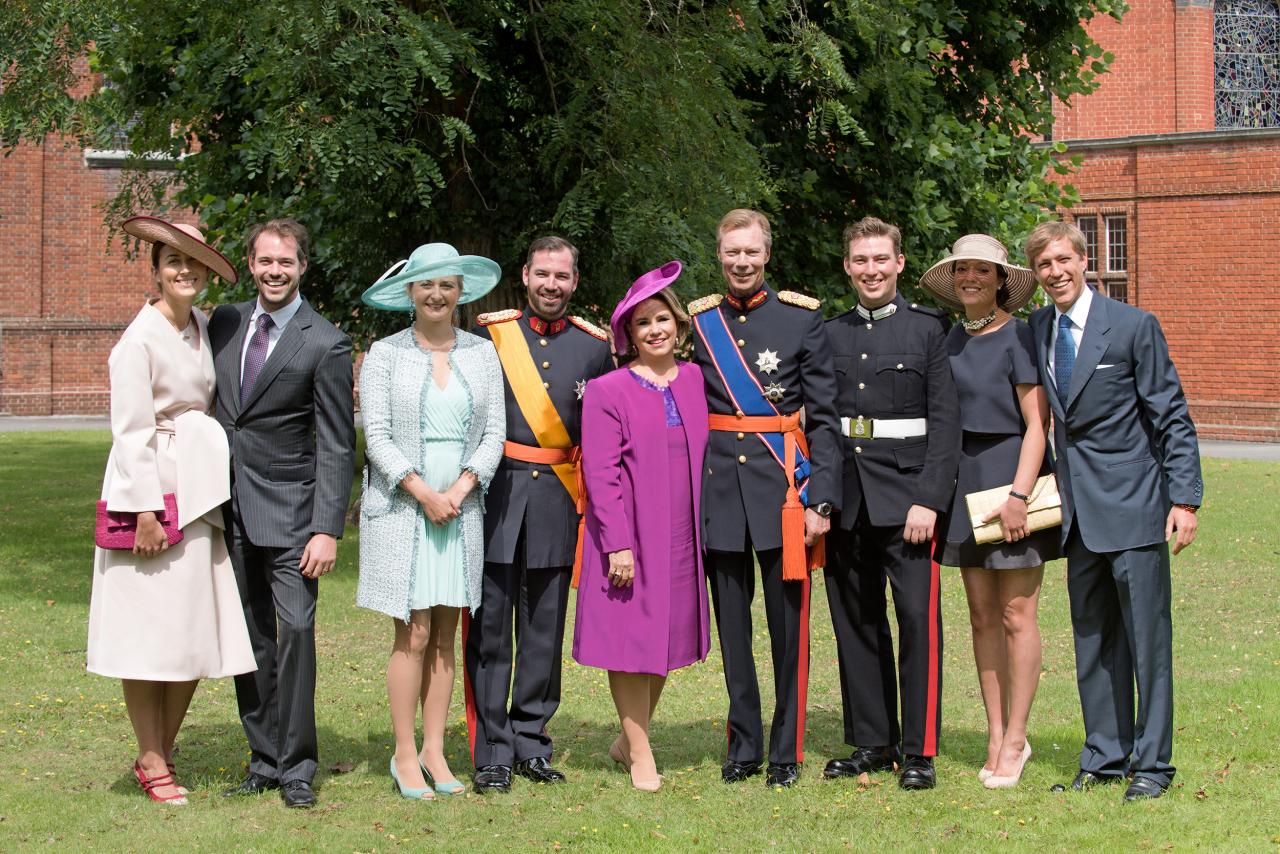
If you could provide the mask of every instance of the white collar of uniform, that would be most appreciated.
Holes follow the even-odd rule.
[[[867,309],[859,302],[856,306],[856,313],[864,320],[880,320],[888,317],[892,315],[896,312],[898,307],[895,300],[889,303],[875,309]]]
[[[1092,288],[1086,283],[1080,295],[1075,302],[1065,314],[1076,328],[1084,330],[1093,297]],[[1055,325],[1059,323],[1064,313],[1055,307]]]
[[[260,299],[256,299],[250,325],[254,325],[259,317],[264,314],[269,314],[275,327],[282,331],[296,314],[302,305],[302,297],[300,290],[295,292],[294,299],[283,307],[272,312],[267,312],[261,304]]]

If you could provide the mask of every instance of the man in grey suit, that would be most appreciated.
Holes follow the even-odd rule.
[[[1173,732],[1171,595],[1169,541],[1175,555],[1194,540],[1203,490],[1196,432],[1160,326],[1154,315],[1098,294],[1085,285],[1086,246],[1083,234],[1072,224],[1052,222],[1039,225],[1027,240],[1025,255],[1052,303],[1031,317],[1041,372],[1054,416],[1055,465],[1063,506],[1062,538],[1068,563],[1067,582],[1075,644],[1077,679],[1086,733],[1073,791],[1130,777],[1125,801],[1160,797],[1176,773],[1171,761]]]
[[[317,801],[311,786],[318,758],[314,711],[315,657],[314,621],[319,577],[334,568],[337,538],[342,535],[352,480],[355,437],[350,339],[312,309],[298,290],[307,266],[308,233],[297,221],[279,219],[254,226],[247,234],[248,264],[259,293],[256,300],[216,308],[208,325],[217,376],[217,418],[227,431],[232,463],[232,497],[225,510],[227,540],[257,663],[257,671],[235,677],[239,712],[252,751],[248,777],[224,794],[252,794],[278,788],[287,807],[310,807]]]

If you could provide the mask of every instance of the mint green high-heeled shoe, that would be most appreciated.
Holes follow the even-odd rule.
[[[422,800],[434,800],[434,795],[430,787],[421,788],[406,788],[401,782],[398,776],[394,755],[390,758],[389,770],[393,781],[401,796],[407,799]]]
[[[452,780],[434,784],[434,791],[439,794],[450,795],[459,795],[465,793],[465,786],[458,779]],[[433,783],[433,778],[419,756],[419,764],[425,779],[429,783]]]

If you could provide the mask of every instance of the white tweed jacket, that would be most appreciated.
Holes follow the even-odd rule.
[[[411,327],[374,343],[366,356],[359,377],[367,452],[360,520],[360,565],[356,604],[407,621],[417,547],[416,524],[423,509],[398,483],[411,472],[423,472],[422,409],[432,375],[432,354],[417,346]],[[505,436],[504,386],[499,359],[492,342],[457,328],[455,344],[448,356],[452,370],[461,382],[470,401],[461,468],[475,474],[479,485],[464,502],[459,519],[470,608],[473,614],[480,602],[484,547],[483,530],[483,498],[501,458]]]

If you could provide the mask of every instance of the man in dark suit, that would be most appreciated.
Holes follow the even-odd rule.
[[[764,279],[773,239],[768,219],[756,210],[738,209],[725,214],[718,227],[717,255],[728,290],[693,301],[688,308],[694,324],[693,361],[702,368],[711,420],[702,503],[703,546],[729,696],[727,753],[721,779],[733,784],[766,771],[766,785],[789,788],[798,780],[803,757],[807,694],[810,583],[805,546],[816,544],[829,528],[829,517],[839,498],[839,464],[831,357],[818,300],[796,292],[773,290]],[[753,651],[752,606],[758,564],[772,654],[775,700],[767,752],[768,767],[762,768],[765,751],[761,704]],[[794,479],[803,513],[803,541],[798,543],[799,577],[784,578],[787,558],[782,517]],[[803,445],[808,458],[789,475],[784,467],[787,445]]]
[[[1062,529],[1078,679],[1086,734],[1073,791],[1131,776],[1124,800],[1158,798],[1172,781],[1172,647],[1169,539],[1175,555],[1194,540],[1203,490],[1196,432],[1160,326],[1154,315],[1098,294],[1085,285],[1086,245],[1083,234],[1072,224],[1052,222],[1039,225],[1027,240],[1026,254],[1039,282],[1054,304],[1035,312],[1030,321],[1037,345],[1039,366],[1054,416],[1055,467],[1063,504]]]
[[[248,777],[225,794],[250,794],[278,788],[288,807],[311,807],[316,801],[311,785],[318,761],[314,706],[316,660],[314,630],[318,578],[333,568],[350,495],[355,441],[351,344],[347,337],[312,309],[298,291],[307,266],[307,233],[301,224],[282,218],[254,226],[247,235],[248,265],[258,290],[257,300],[216,308],[208,325],[217,376],[217,418],[227,431],[232,463],[232,498],[226,506],[226,534],[258,670],[235,678],[239,712],[252,751]]]
[[[859,298],[856,308],[826,323],[834,355],[844,465],[842,511],[834,521],[828,547],[827,593],[837,640],[846,742],[856,748],[850,758],[830,760],[823,774],[830,779],[902,767],[899,784],[904,789],[932,789],[937,782],[932,758],[937,754],[940,728],[942,647],[939,570],[931,555],[939,515],[951,506],[960,449],[959,403],[946,349],[944,315],[939,310],[906,301],[896,289],[904,265],[899,228],[869,216],[846,229],[844,267]],[[886,578],[892,589],[901,650],[896,671],[885,596]],[[898,688],[901,692],[902,723],[898,717]]]
[[[569,302],[578,282],[578,249],[561,237],[539,237],[530,246],[522,275],[527,294],[527,309],[492,312],[479,317],[476,334],[494,341],[503,366],[506,403],[505,453],[486,494],[485,527],[486,553],[480,606],[473,619],[464,618],[467,717],[477,792],[508,791],[515,772],[535,782],[556,783],[565,775],[550,765],[554,745],[546,727],[560,703],[562,644],[579,526],[575,477],[581,428],[581,401],[586,382],[614,368],[606,333],[591,323],[568,314]]]

